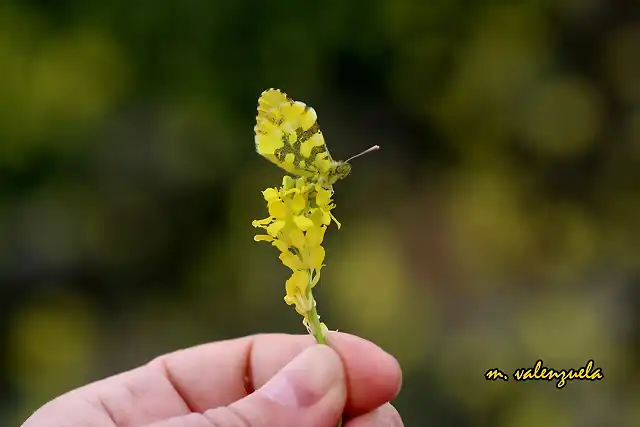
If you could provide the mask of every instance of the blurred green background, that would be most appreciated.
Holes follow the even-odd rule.
[[[404,370],[404,389],[395,402],[408,426],[640,426],[640,2],[636,0],[430,0],[324,1],[182,0],[0,0],[0,425],[19,425],[35,408],[68,389],[144,363],[163,352],[208,341],[261,332],[305,332],[298,315],[282,301],[287,273],[273,248],[253,242],[252,220],[267,216],[260,190],[280,183],[282,172],[254,152],[253,131],[258,95],[273,86],[314,107],[334,158],[344,159],[376,143],[383,149],[355,161],[353,175],[336,185],[337,216],[344,228],[327,233],[327,265],[315,297],[326,325],[371,339],[399,358]],[[499,367],[507,372],[533,365],[538,358],[553,368],[580,367],[593,358],[606,377],[597,383],[573,381],[562,390],[547,382],[487,382],[484,370]]]

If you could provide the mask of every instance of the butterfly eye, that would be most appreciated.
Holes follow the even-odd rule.
[[[338,174],[343,177],[347,176],[351,171],[351,166],[350,164],[345,162],[345,163],[339,165],[336,169]]]

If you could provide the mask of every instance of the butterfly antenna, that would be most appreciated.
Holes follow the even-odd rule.
[[[381,148],[377,145],[375,145],[362,152],[351,157],[344,162],[347,163],[350,161],[354,159],[370,152],[376,151],[380,149]]]

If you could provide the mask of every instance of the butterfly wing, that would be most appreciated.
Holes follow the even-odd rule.
[[[309,177],[326,175],[332,167],[333,163],[322,134],[317,123],[317,116],[314,109],[301,102],[293,100],[280,90],[270,89],[263,92],[258,101],[258,114],[256,119],[255,134],[256,151],[261,155],[288,172],[296,175]]]

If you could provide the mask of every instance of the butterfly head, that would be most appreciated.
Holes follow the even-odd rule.
[[[334,167],[330,170],[329,175],[329,182],[332,184],[341,179],[343,179],[349,175],[351,171],[351,165],[347,162],[339,161],[334,163]]]

